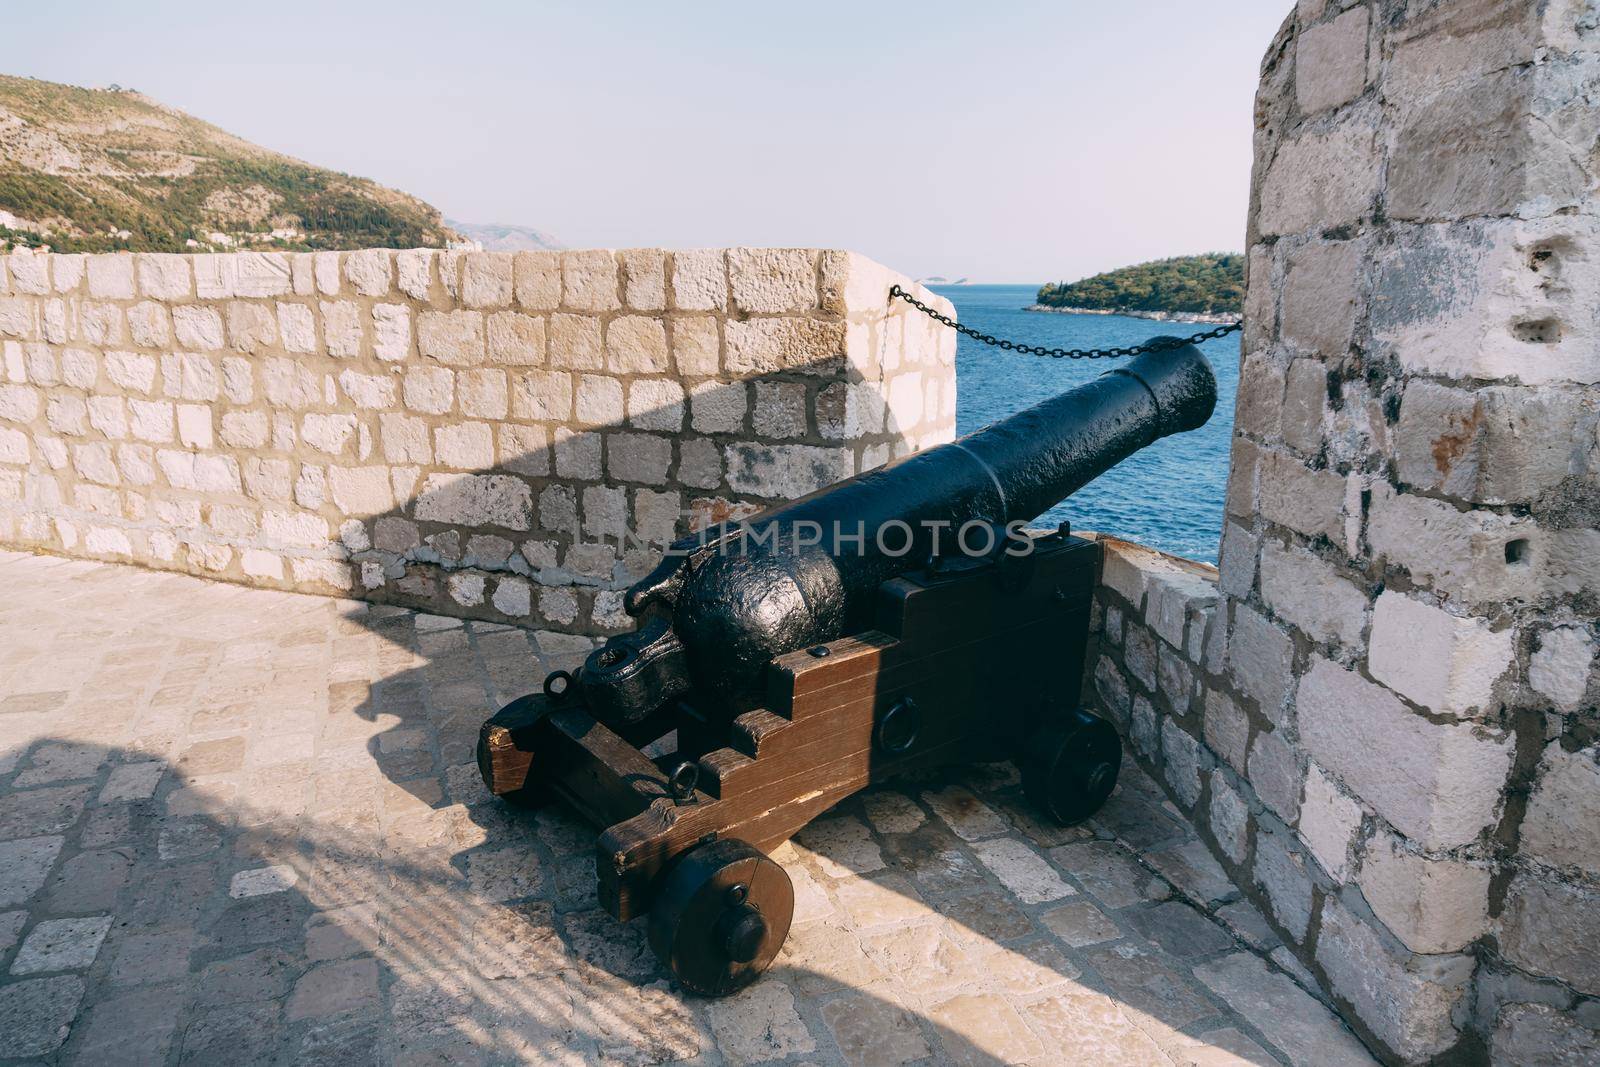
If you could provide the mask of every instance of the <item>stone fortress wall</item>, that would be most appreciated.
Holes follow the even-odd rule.
[[[620,593],[660,557],[648,544],[818,488],[954,434],[954,336],[887,294],[904,279],[853,253],[801,249],[637,250],[513,253],[372,250],[348,253],[87,256],[17,253],[0,261],[0,544],[175,570],[257,585],[385,600],[436,611],[587,634],[626,628]]]
[[[1595,145],[1600,123],[1600,13],[1581,1],[1300,2],[1267,52],[1257,101],[1246,326],[1220,572],[1109,541],[1088,698],[1123,725],[1133,746],[1241,886],[1250,887],[1307,974],[1392,1062],[1593,1062],[1600,1049],[1600,685],[1596,657],[1600,603],[1600,232]]]

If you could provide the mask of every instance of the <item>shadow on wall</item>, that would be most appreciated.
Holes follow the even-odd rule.
[[[726,382],[707,382],[686,392],[675,378],[622,381],[610,375],[549,374],[550,397],[524,397],[528,410],[574,411],[590,428],[578,431],[529,425],[470,420],[429,429],[417,419],[414,439],[394,446],[460,472],[428,475],[412,499],[379,514],[345,523],[335,549],[349,558],[356,596],[464,617],[536,626],[575,635],[609,634],[632,628],[622,608],[622,593],[661,561],[661,548],[687,533],[811,493],[913,450],[895,414],[911,405],[903,396],[892,405],[881,384],[862,380],[852,368],[849,381],[838,381],[842,358]],[[921,422],[925,405],[954,406],[937,392],[916,398],[911,422]],[[506,459],[507,435],[516,434],[536,446]]]

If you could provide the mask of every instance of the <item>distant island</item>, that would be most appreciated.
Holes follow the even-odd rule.
[[[1244,255],[1236,253],[1210,253],[1201,255],[1174,257],[1125,267],[1070,283],[1048,283],[1039,290],[1036,303],[1026,310],[1121,315],[1170,321],[1231,322],[1241,316],[1244,291]]]

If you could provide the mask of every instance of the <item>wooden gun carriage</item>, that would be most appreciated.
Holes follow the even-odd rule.
[[[827,809],[870,783],[904,772],[963,762],[1015,759],[1029,800],[1060,822],[1077,822],[1096,811],[1114,789],[1122,748],[1114,726],[1076,707],[1100,547],[1069,532],[1030,533],[1020,525],[1156,438],[1203,425],[1216,402],[1212,372],[1196,348],[1185,346],[1145,355],[1087,384],[947,445],[929,449],[779,508],[679,543],[658,570],[629,590],[627,606],[640,625],[595,651],[576,674],[553,673],[539,692],[513,702],[483,724],[477,755],[490,791],[517,802],[567,802],[601,831],[595,852],[600,901],[619,920],[648,914],[651,945],[687,990],[724,995],[752,982],[776,957],[789,928],[794,898],[786,873],[765,854]],[[675,750],[653,758],[643,752],[675,733]]]

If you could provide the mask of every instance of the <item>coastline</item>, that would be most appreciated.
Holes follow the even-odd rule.
[[[1038,312],[1093,315],[1118,315],[1161,322],[1212,324],[1227,324],[1239,321],[1241,316],[1236,314],[1172,312],[1162,311],[1104,309],[1048,306],[1040,304],[1025,306],[1022,310]]]

